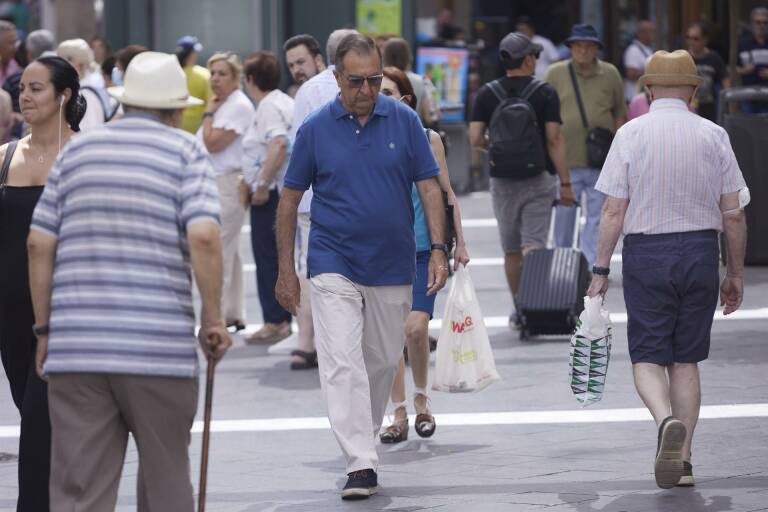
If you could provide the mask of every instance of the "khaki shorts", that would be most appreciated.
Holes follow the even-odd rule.
[[[523,247],[546,247],[553,202],[556,198],[557,184],[556,178],[547,172],[543,172],[535,177],[523,180],[514,180],[490,177],[490,191],[495,216],[497,220],[502,246],[505,254],[521,252]]]

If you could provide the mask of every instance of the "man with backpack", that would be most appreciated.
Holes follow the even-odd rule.
[[[549,85],[532,78],[542,46],[534,43],[524,34],[514,31],[501,40],[499,55],[506,72],[505,76],[486,84],[478,91],[472,111],[470,126],[470,142],[473,147],[488,151],[489,155],[491,197],[505,256],[505,272],[510,290],[514,300],[519,286],[523,256],[532,250],[545,248],[553,203],[557,195],[557,183],[553,175],[557,173],[560,179],[560,197],[563,204],[571,206],[573,199],[570,182],[570,175],[565,156],[566,151],[565,142],[560,133],[560,104],[557,92]]]

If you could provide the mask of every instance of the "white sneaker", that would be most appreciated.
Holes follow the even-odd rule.
[[[292,351],[293,351],[299,348],[298,339],[298,333],[294,333],[289,336],[281,341],[269,346],[267,353],[271,355],[290,355]]]

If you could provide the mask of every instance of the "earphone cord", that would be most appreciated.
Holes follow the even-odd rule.
[[[58,153],[62,152],[61,151],[62,130],[61,126],[62,122],[62,112],[64,104],[64,97],[62,97],[62,99],[60,103],[59,114],[59,121],[58,125],[59,130],[58,145]]]

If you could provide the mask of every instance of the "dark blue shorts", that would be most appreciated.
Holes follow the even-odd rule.
[[[697,363],[708,358],[711,329],[719,295],[718,240],[716,231],[698,231],[694,232],[653,235],[628,235],[624,238],[623,255],[623,287],[628,316],[627,330],[631,363],[652,363],[665,366],[675,363]]]
[[[411,311],[419,311],[427,313],[431,320],[433,316],[436,294],[430,296],[426,296],[427,288],[428,263],[430,258],[430,251],[423,251],[416,254],[416,278],[412,290],[412,306]]]

